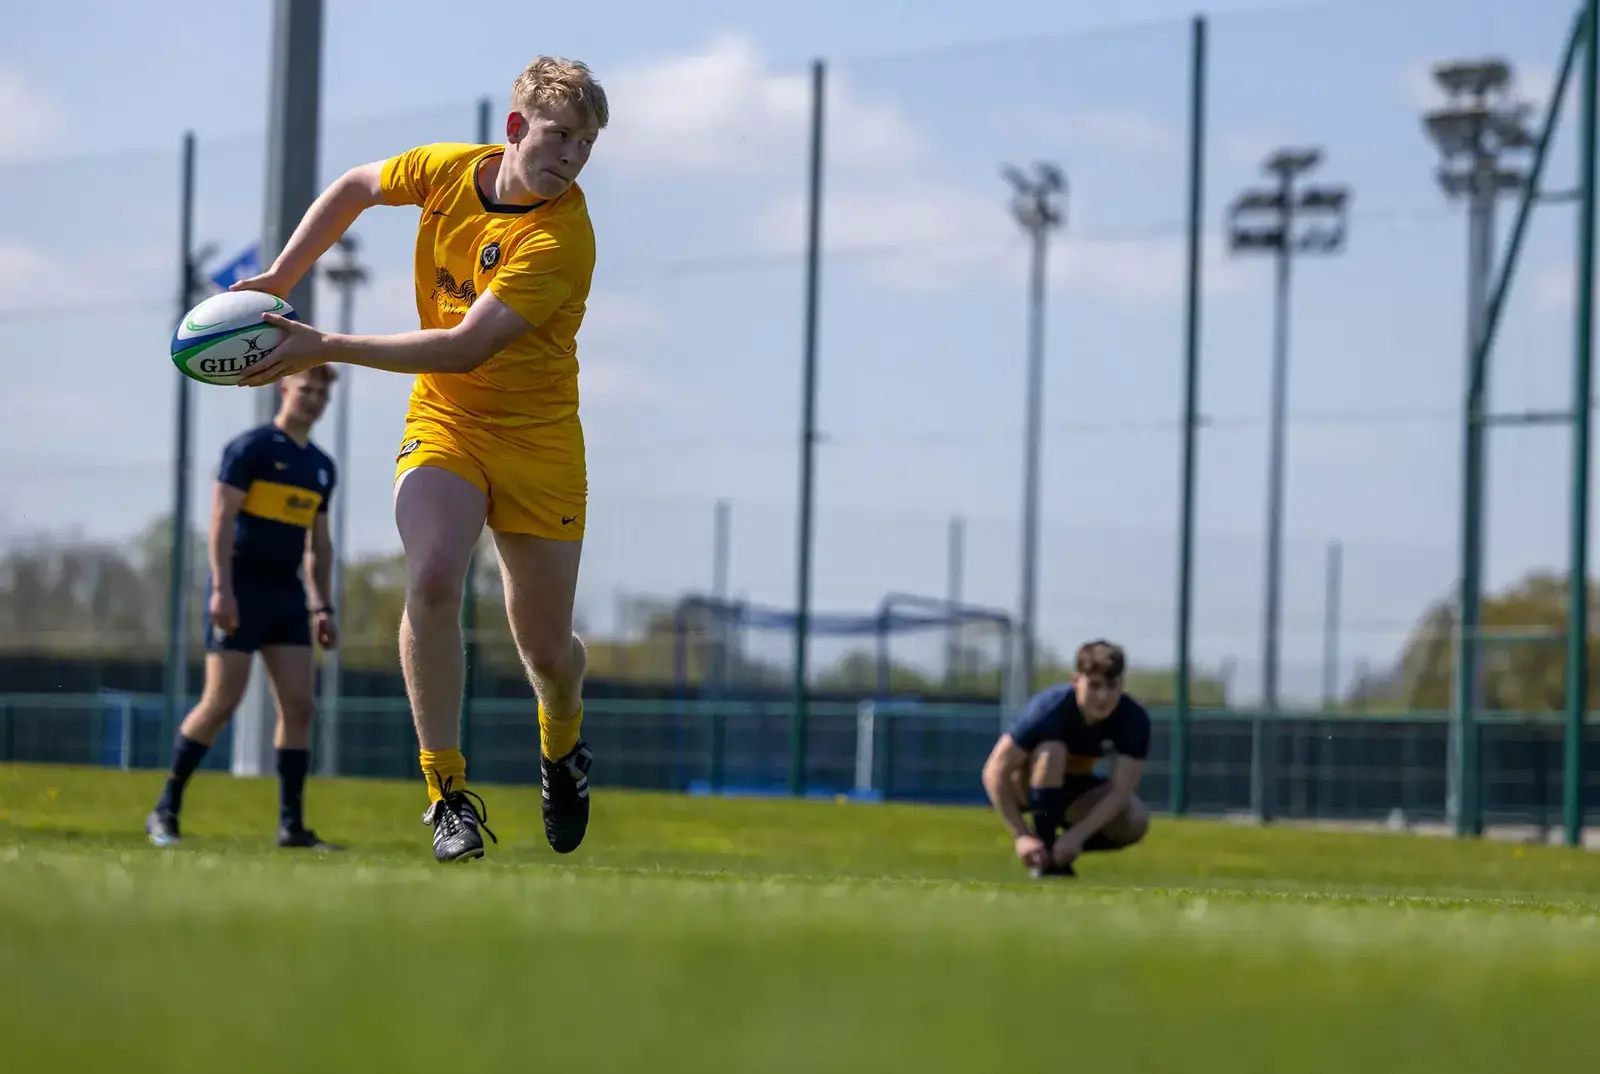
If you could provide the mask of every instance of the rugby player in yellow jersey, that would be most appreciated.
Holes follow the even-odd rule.
[[[594,237],[583,192],[575,183],[609,114],[605,92],[582,63],[541,56],[516,78],[499,145],[432,144],[351,169],[318,196],[267,273],[234,285],[284,296],[365,209],[383,204],[420,207],[414,269],[421,330],[389,336],[342,335],[273,317],[288,337],[240,383],[257,386],[324,363],[345,363],[416,376],[397,459],[394,511],[406,558],[409,585],[400,630],[401,661],[419,742],[435,856],[440,861],[468,860],[484,854],[482,798],[468,791],[459,731],[464,668],[459,616],[469,559],[485,523],[493,531],[502,571],[509,624],[538,699],[546,840],[560,854],[576,850],[588,829],[591,751],[580,735],[585,651],[571,627],[588,492],[583,437],[578,415],[576,335],[585,310],[595,259]]]

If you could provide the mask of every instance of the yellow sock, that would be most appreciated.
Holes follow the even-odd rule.
[[[574,749],[578,741],[583,713],[583,708],[581,702],[576,713],[570,720],[552,720],[548,715],[543,705],[539,706],[538,714],[543,752],[546,758],[555,761],[562,759]]]
[[[466,762],[459,747],[440,751],[420,750],[420,765],[426,780],[430,802],[437,801],[443,797],[442,783],[448,783],[451,790],[461,790],[466,784]]]

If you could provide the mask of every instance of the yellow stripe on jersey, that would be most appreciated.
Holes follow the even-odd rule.
[[[253,516],[302,528],[310,528],[322,503],[322,495],[317,492],[294,486],[270,481],[256,480],[251,483],[240,510]]]
[[[1068,774],[1075,775],[1082,775],[1091,774],[1100,757],[1069,755],[1066,760],[1065,769]]]

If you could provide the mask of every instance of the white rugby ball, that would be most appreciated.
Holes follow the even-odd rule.
[[[171,345],[172,360],[179,370],[194,380],[213,385],[234,385],[253,366],[266,358],[277,347],[285,332],[262,321],[262,313],[274,313],[289,319],[298,319],[291,305],[278,297],[259,291],[224,291],[207,298],[188,312],[173,334]]]

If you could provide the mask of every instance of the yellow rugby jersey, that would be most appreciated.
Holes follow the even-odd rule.
[[[504,146],[440,143],[416,147],[385,162],[380,186],[385,204],[421,207],[415,251],[416,301],[422,328],[446,328],[457,325],[477,296],[489,290],[536,327],[472,372],[456,374],[421,374],[412,390],[412,413],[449,422],[464,417],[503,429],[545,425],[576,419],[578,408],[578,370],[576,336],[584,314],[595,262],[594,234],[582,190],[575,184],[557,199],[528,207],[497,204],[479,189],[476,179],[479,163],[504,151]]]

